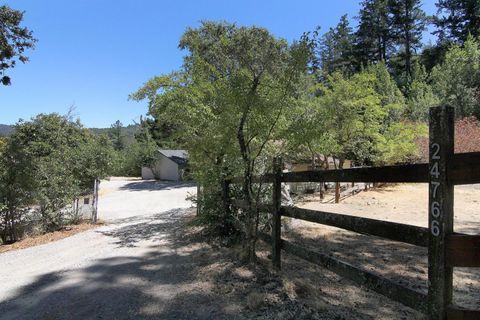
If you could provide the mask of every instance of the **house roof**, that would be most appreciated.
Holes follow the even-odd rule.
[[[161,149],[157,151],[162,154],[164,156],[168,158],[179,165],[183,165],[187,163],[188,154],[186,150],[167,150]]]

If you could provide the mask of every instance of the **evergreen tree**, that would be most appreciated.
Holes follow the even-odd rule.
[[[390,17],[391,25],[390,29],[396,44],[400,49],[398,56],[401,58],[401,63],[403,66],[405,77],[407,79],[411,78],[412,72],[412,58],[413,56],[421,46],[422,33],[425,29],[426,16],[424,11],[421,8],[421,4],[420,0],[390,0],[388,6]]]
[[[438,30],[434,32],[439,38],[439,42],[458,42],[462,43],[467,40],[469,34],[475,37],[480,36],[480,1],[476,0],[438,0],[437,4],[438,12],[434,20],[435,25],[437,26]]]
[[[109,132],[109,136],[112,142],[115,149],[116,150],[120,150],[124,149],[125,145],[124,140],[124,136],[122,132],[123,130],[123,123],[118,120],[113,124],[112,124],[110,129]]]
[[[353,32],[348,20],[347,15],[343,15],[335,28],[331,28],[328,32],[323,35],[319,45],[319,56],[322,69],[325,73],[330,74],[336,71],[349,74],[354,72],[356,68],[355,67],[353,52],[354,42],[354,37]]]
[[[388,13],[388,0],[364,0],[361,4],[358,20],[359,20],[358,30],[355,34],[356,42],[355,48],[358,64],[365,65],[370,62],[383,61],[388,61],[391,50],[393,47],[393,35],[390,29],[390,21]]]

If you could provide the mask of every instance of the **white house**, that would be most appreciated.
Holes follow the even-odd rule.
[[[146,180],[149,179],[156,179],[165,180],[178,181],[182,180],[183,175],[183,171],[187,163],[188,153],[184,150],[158,150],[157,158],[154,163],[151,167],[142,167],[142,179]]]

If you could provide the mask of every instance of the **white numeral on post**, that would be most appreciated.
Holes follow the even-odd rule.
[[[433,236],[438,236],[440,233],[440,225],[438,220],[435,220],[440,217],[441,213],[441,209],[439,201],[434,201],[431,204],[430,213],[432,217],[431,227],[430,228]],[[430,174],[432,178],[439,179],[440,175],[439,164],[438,162],[433,162],[433,160],[440,160],[440,145],[437,143],[433,143],[431,146],[431,151],[432,155],[431,157],[432,165],[430,170]],[[432,196],[434,200],[437,198],[437,192],[439,185],[440,187],[440,182],[436,181],[431,181],[430,185]]]

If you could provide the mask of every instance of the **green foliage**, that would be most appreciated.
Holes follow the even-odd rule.
[[[109,175],[110,168],[112,167],[115,155],[115,152],[110,141],[106,135],[93,135],[88,132],[85,135],[87,139],[72,151],[74,158],[73,169],[81,190],[91,190],[94,179],[102,179]]]
[[[479,93],[480,83],[480,47],[479,42],[469,37],[463,46],[453,45],[447,52],[443,63],[433,68],[431,78],[434,92],[439,98],[442,103],[450,104],[455,107],[457,117],[461,118],[473,115],[480,118],[480,97]]]
[[[111,154],[112,148],[105,137],[95,137],[78,122],[74,122],[65,117],[55,114],[40,114],[28,122],[21,121],[15,125],[15,131],[9,138],[6,145],[3,149],[1,160],[0,185],[0,202],[3,208],[2,215],[1,233],[4,242],[17,240],[20,235],[16,227],[22,220],[24,212],[33,210],[39,216],[43,231],[50,231],[58,229],[65,221],[66,207],[75,198],[86,192],[90,192],[95,178],[103,178],[111,161]]]
[[[2,153],[6,147],[7,143],[7,138],[1,137],[0,138],[0,155],[1,157]]]
[[[399,67],[404,71],[402,72],[404,80],[403,82],[408,84],[412,73],[413,61],[413,56],[422,45],[421,41],[423,32],[426,28],[426,14],[421,8],[421,0],[392,0],[394,1],[389,1],[388,6],[390,22],[390,27],[389,29],[393,36],[394,42],[400,49],[397,54],[397,57],[401,60]]]
[[[417,138],[428,136],[428,127],[424,124],[419,124],[403,122],[399,122],[391,125],[384,132],[381,140],[379,146],[380,153],[381,155],[378,160],[378,164],[383,164],[387,165],[405,163],[411,163],[420,160],[420,152],[419,148],[415,142]]]
[[[150,80],[131,97],[137,100],[147,98],[149,102],[149,113],[156,118],[181,128],[175,134],[189,152],[190,164],[197,180],[208,189],[213,180],[217,184],[224,177],[242,173],[245,180],[243,186],[246,199],[251,205],[255,197],[250,177],[255,173],[262,173],[265,168],[261,165],[262,159],[268,155],[269,145],[276,140],[289,121],[290,108],[296,104],[297,84],[300,80],[300,76],[306,69],[307,52],[301,44],[289,46],[285,40],[275,38],[265,29],[254,27],[240,27],[227,23],[203,22],[199,29],[188,29],[181,39],[179,47],[188,51],[182,70],[169,75],[157,77]],[[246,225],[249,253],[249,258],[254,260],[254,249],[258,216],[253,207],[246,214],[242,222]]]
[[[360,65],[366,65],[369,63],[379,61],[387,61],[393,46],[393,35],[389,27],[388,4],[388,0],[365,0],[361,2],[361,8],[359,14],[359,23],[358,28],[355,34],[356,38],[356,52],[357,60]]]
[[[141,118],[140,122],[140,126],[139,130],[135,134],[135,139],[138,141],[145,141],[149,139],[153,139],[158,147],[166,149],[178,149],[179,141],[176,140],[174,136],[176,131],[180,129],[176,125],[158,118]]]
[[[158,148],[154,140],[150,136],[145,140],[135,141],[123,149],[114,151],[112,157],[112,162],[108,170],[108,174],[114,176],[127,176],[136,177],[140,176],[142,166],[150,166],[154,161],[156,152]]]
[[[136,133],[140,130],[140,124],[134,124],[136,123],[121,127],[122,140],[123,146],[127,146],[134,142]],[[111,126],[108,128],[89,128],[90,131],[96,135],[105,135],[109,137],[112,130]]]
[[[374,74],[367,72],[363,72],[354,75],[350,78],[346,78],[342,77],[337,74],[330,77],[327,87],[322,90],[323,94],[319,99],[319,104],[324,110],[327,121],[326,126],[330,129],[329,135],[333,137],[334,145],[331,146],[331,153],[337,156],[341,161],[345,159],[354,159],[362,163],[371,163],[374,159],[376,151],[375,148],[380,135],[380,130],[383,120],[388,114],[386,109],[382,108],[380,95],[375,92],[374,84],[375,80]]]
[[[0,8],[0,82],[4,85],[10,85],[11,81],[10,77],[4,74],[7,69],[15,67],[17,60],[23,63],[27,62],[28,58],[24,53],[26,49],[33,48],[36,41],[33,37],[32,32],[26,28],[20,26],[23,19],[23,12],[13,9],[3,4]]]
[[[125,144],[123,132],[122,133],[123,124],[118,120],[113,124],[112,124],[108,133],[111,140],[116,151],[121,150],[125,148]]]
[[[305,152],[313,158],[319,155],[331,155],[339,159],[342,166],[344,159],[354,160],[356,164],[378,164],[395,161],[402,162],[407,155],[414,158],[416,154],[416,146],[413,138],[405,140],[405,147],[397,150],[392,148],[388,149],[385,145],[392,141],[390,135],[393,126],[398,129],[402,127],[401,120],[405,110],[405,99],[384,64],[379,63],[349,77],[336,73],[328,77],[324,84],[317,85],[309,90],[317,95],[305,94],[302,98],[302,104],[298,105],[296,112],[291,125],[284,135],[291,153]]]
[[[11,136],[11,142],[19,147],[21,151],[29,158],[30,162],[26,168],[31,176],[29,187],[33,192],[33,200],[38,207],[44,226],[47,230],[52,230],[60,226],[63,213],[61,209],[80,192],[78,177],[74,169],[76,160],[74,150],[80,147],[86,139],[86,132],[79,123],[70,122],[63,117],[55,114],[46,115],[40,114],[30,122],[19,123],[16,127],[15,133]],[[18,156],[12,153],[12,157]]]
[[[437,27],[435,34],[439,35],[439,43],[450,42],[462,43],[467,40],[469,35],[476,37],[480,36],[480,3],[476,0],[438,0],[436,4],[439,12],[437,16],[435,17],[434,22]]]
[[[407,90],[408,94],[406,111],[405,115],[411,120],[417,122],[428,122],[429,108],[439,105],[440,101],[438,97],[436,96],[430,83],[429,75],[427,73],[424,66],[418,63],[416,63],[413,69],[412,79]]]
[[[397,81],[403,87],[409,83],[416,54],[422,45],[421,41],[422,33],[425,29],[427,18],[422,8],[419,0],[408,1],[398,0],[363,0],[358,17],[359,23],[355,32],[351,27],[346,15],[342,16],[336,27],[319,36],[319,27],[312,33],[305,33],[302,37],[307,43],[312,52],[311,65],[313,73],[322,75],[319,80],[323,81],[327,75],[338,72],[350,75],[373,63],[383,62],[387,65]]]
[[[352,74],[357,67],[354,61],[354,36],[348,20],[347,15],[343,15],[335,28],[332,28],[322,36],[319,46],[319,53],[320,63],[323,73],[330,74],[337,71],[347,74]]]

